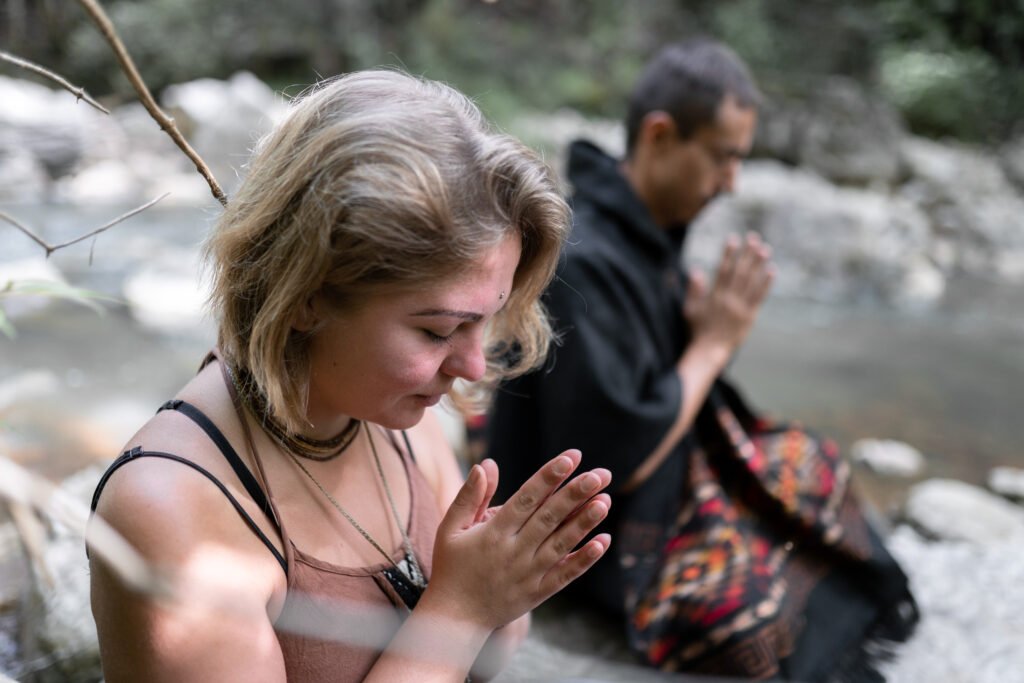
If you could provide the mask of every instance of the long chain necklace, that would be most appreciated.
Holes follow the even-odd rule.
[[[285,450],[287,454],[299,468],[353,527],[397,570],[398,574],[385,570],[385,575],[410,610],[415,606],[416,601],[427,585],[427,581],[417,560],[408,534],[400,518],[390,487],[384,474],[382,466],[369,426],[364,425],[366,436],[395,521],[402,537],[402,543],[405,556],[401,561],[396,563],[391,556],[319,482],[313,475],[291,451]],[[403,586],[403,580],[409,584]]]
[[[346,450],[354,441],[358,433],[360,421],[352,418],[344,429],[334,437],[324,440],[313,439],[297,434],[291,433],[270,414],[265,395],[260,391],[251,375],[242,368],[235,370],[226,364],[227,373],[239,397],[248,411],[259,421],[264,428],[288,453],[307,459],[322,462],[334,459]]]

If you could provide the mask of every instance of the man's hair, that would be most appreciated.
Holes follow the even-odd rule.
[[[452,397],[468,408],[500,379],[529,370],[544,358],[552,333],[539,297],[553,275],[569,223],[569,214],[553,176],[538,155],[513,138],[493,131],[472,101],[446,85],[391,70],[358,72],[321,83],[294,103],[287,117],[257,145],[247,176],[220,219],[205,248],[213,282],[211,303],[219,324],[218,344],[225,361],[249,371],[275,416],[292,432],[304,428],[309,376],[308,345],[311,335],[293,329],[294,314],[319,294],[337,311],[352,311],[376,294],[405,291],[450,279],[510,235],[519,235],[523,251],[506,304],[490,323],[487,341],[488,370],[483,381]],[[511,369],[502,360],[512,346],[519,348],[521,363]]]
[[[760,105],[761,95],[747,67],[731,49],[716,41],[704,37],[670,45],[660,50],[645,67],[636,84],[629,100],[626,120],[627,156],[633,151],[644,117],[655,111],[663,111],[671,115],[681,139],[688,139],[700,128],[715,122],[722,99],[729,94],[744,108],[755,108]]]

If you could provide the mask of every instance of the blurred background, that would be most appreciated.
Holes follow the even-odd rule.
[[[997,490],[999,501],[1021,495],[1020,413],[1024,391],[1024,5],[1000,0],[716,0],[635,2],[543,0],[108,0],[104,5],[146,82],[229,194],[243,175],[248,151],[293,98],[320,77],[384,64],[450,83],[472,96],[495,123],[540,150],[559,172],[566,142],[581,135],[620,153],[625,97],[641,65],[664,43],[702,33],[726,41],[747,61],[766,96],[756,143],[735,196],[718,201],[692,227],[687,259],[712,269],[726,233],[756,229],[775,247],[779,278],[752,336],[729,370],[755,406],[777,417],[796,419],[835,438],[858,461],[857,474],[864,496],[893,523],[906,518],[915,487],[939,479]],[[112,111],[105,116],[45,79],[0,60],[0,453],[55,482],[66,481],[87,499],[98,473],[136,428],[189,378],[216,335],[205,313],[200,248],[221,207],[194,168],[141,107],[109,48],[79,3],[62,0],[0,0],[0,50],[40,64],[86,90]],[[81,542],[45,525],[37,560],[26,560],[26,530],[0,506],[0,671],[23,680],[92,680],[90,638]],[[90,240],[47,254],[11,223],[11,218],[51,244],[73,239],[168,191],[161,203]],[[51,623],[59,610],[78,610],[79,623]],[[449,414],[452,442],[461,446],[460,420]],[[39,581],[40,564],[57,577],[48,589]],[[957,534],[932,527],[930,537]]]

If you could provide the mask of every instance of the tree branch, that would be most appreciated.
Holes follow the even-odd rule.
[[[188,143],[177,128],[174,120],[161,110],[143,80],[109,18],[96,0],[78,0],[109,43],[133,87],[137,92],[142,103],[153,118],[195,165],[197,170],[206,180],[214,197],[223,205],[227,206],[227,198],[208,167],[198,154]]]
[[[77,100],[83,100],[88,104],[105,114],[110,114],[109,110],[100,104],[85,92],[84,88],[75,86],[59,75],[46,69],[39,65],[6,52],[0,50],[0,60],[3,60],[42,76],[58,84],[65,89],[74,94]]]
[[[114,219],[101,227],[68,241],[54,245],[48,243],[14,218],[4,212],[0,212],[0,218],[14,226],[38,244],[45,250],[47,259],[54,252],[58,250],[86,240],[99,234],[145,210],[156,204],[171,193],[164,194]]]

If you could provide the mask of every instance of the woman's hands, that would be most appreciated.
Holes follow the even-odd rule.
[[[499,628],[526,613],[577,578],[602,556],[610,544],[610,535],[600,534],[578,549],[573,550],[607,514],[612,500],[602,490],[611,482],[611,473],[599,468],[578,476],[563,488],[558,488],[580,464],[580,451],[567,450],[543,466],[502,507],[487,507],[497,487],[498,471],[492,460],[474,466],[438,528],[433,558],[432,578],[420,604],[430,604],[450,618],[488,629]]]

